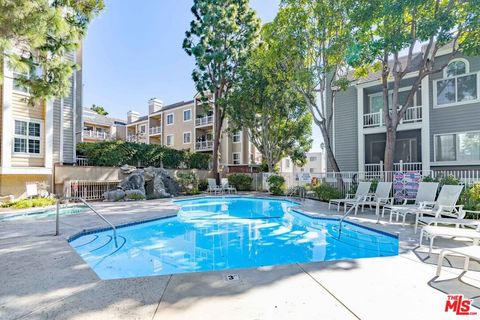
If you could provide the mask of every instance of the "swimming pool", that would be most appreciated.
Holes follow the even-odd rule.
[[[398,237],[380,232],[345,221],[339,234],[339,219],[326,218],[316,219],[308,217],[293,209],[297,204],[291,201],[242,197],[205,197],[207,198],[176,201],[181,208],[177,216],[118,228],[118,248],[115,247],[111,230],[79,235],[69,240],[70,244],[98,275],[102,279],[110,279],[232,269],[286,264],[398,255]]]
[[[42,210],[31,211],[0,216],[0,221],[8,221],[28,219],[35,219],[49,217],[54,217],[56,214],[56,208],[52,209]],[[78,214],[85,211],[87,207],[81,206],[76,206],[74,207],[65,207],[60,209],[60,215],[73,215]]]

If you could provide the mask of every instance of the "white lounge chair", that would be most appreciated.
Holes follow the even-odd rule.
[[[208,180],[207,178],[208,184],[207,192],[216,194],[219,193],[223,193],[223,191],[222,187],[217,185],[216,182],[216,180],[214,179],[209,178]]]
[[[405,219],[408,212],[412,210],[417,209],[426,203],[433,203],[437,194],[438,186],[439,184],[436,182],[420,182],[418,190],[415,199],[405,199],[402,205],[388,205],[383,206],[382,211],[382,217],[384,214],[385,210],[390,210],[390,217],[389,221],[392,222],[392,216],[396,214],[396,220],[398,223],[399,216],[403,216],[403,226],[405,223]]]
[[[362,213],[364,210],[364,208],[367,204],[371,209],[374,205],[376,208],[376,215],[379,216],[380,206],[393,203],[393,197],[390,197],[390,194],[392,186],[392,182],[379,182],[376,189],[375,193],[372,195],[368,195],[365,199],[358,201],[346,201],[345,204],[346,207],[350,205],[355,207],[355,216],[357,213],[359,205],[362,207]]]
[[[351,194],[347,194],[345,198],[343,199],[331,199],[329,202],[329,206],[328,208],[330,209],[331,204],[337,204],[337,211],[339,211],[340,206],[342,203],[345,204],[347,201],[352,202],[364,200],[368,194],[371,184],[371,182],[360,182],[357,188],[355,195]],[[346,206],[344,205],[344,208],[346,212]]]
[[[460,212],[463,208],[463,205],[456,205],[459,198],[464,187],[460,185],[444,185],[441,190],[439,195],[437,199],[434,203],[428,203],[424,202],[424,205],[415,210],[408,212],[416,215],[415,222],[415,233],[417,230],[418,224],[423,222],[419,220],[425,215],[433,216],[437,218],[441,218],[442,216],[446,216],[458,218]]]
[[[480,227],[477,227],[477,229],[471,229],[457,228],[438,226],[426,226],[422,228],[420,236],[419,244],[422,245],[423,239],[424,236],[430,239],[429,250],[429,254],[431,254],[434,241],[436,237],[453,238],[459,238],[472,240],[474,245],[478,245],[480,238]]]
[[[221,187],[224,192],[233,193],[231,192],[236,193],[237,191],[237,190],[234,186],[230,185],[227,178],[222,178],[221,181]]]
[[[449,253],[451,253],[465,257],[464,267],[464,271],[468,271],[470,259],[476,260],[480,262],[480,246],[465,246],[467,247],[452,248],[448,248],[441,250],[438,260],[437,267],[436,276],[440,276],[444,257]]]
[[[439,217],[419,217],[419,223],[422,223],[426,225],[435,225],[435,226],[439,224],[444,225],[455,225],[456,227],[463,226],[476,226],[480,225],[480,221],[472,219],[465,219],[466,214],[469,213],[480,215],[480,211],[464,210],[462,207],[459,211],[458,217],[451,217],[447,218]]]

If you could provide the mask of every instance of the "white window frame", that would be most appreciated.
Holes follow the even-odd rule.
[[[141,124],[143,125],[139,125],[138,133],[141,134],[145,134],[147,133],[147,129],[146,124]],[[142,133],[142,129],[143,127],[143,131]]]
[[[437,161],[437,153],[436,151],[437,147],[436,142],[437,136],[448,135],[455,135],[456,149],[455,147],[456,157],[458,157],[458,150],[457,135],[460,134],[467,134],[476,133],[480,134],[480,130],[474,130],[472,131],[453,132],[449,132],[434,134],[433,137],[433,142],[434,160],[435,164],[440,165],[456,165],[454,166],[461,165],[480,165],[480,160],[474,161],[460,161],[456,160],[448,161]]]
[[[166,146],[174,146],[174,134],[170,134],[166,136]],[[167,143],[169,142],[169,137],[171,137],[171,144]]]
[[[167,126],[174,125],[175,120],[174,113],[170,113],[166,115],[166,124]],[[172,122],[170,123],[168,123],[168,120],[169,116],[172,116]]]
[[[30,88],[26,87],[25,89],[26,91],[16,89],[15,86],[16,75],[18,74],[19,75],[25,76],[28,78],[30,78],[30,72],[28,71],[24,73],[13,70],[12,71],[12,79],[13,83],[12,90],[13,92],[28,96],[30,96],[31,95],[30,90]]]
[[[383,92],[375,92],[377,93],[368,94],[369,103],[368,107],[370,112],[366,114],[371,114],[372,98],[377,97],[383,97]],[[417,102],[417,92],[415,92],[413,98],[413,103],[412,107],[419,107],[418,103]],[[412,89],[412,86],[405,86],[407,87],[403,87],[399,88],[398,92],[400,93],[401,92],[407,91]],[[393,89],[391,89],[388,91],[389,97],[391,96],[393,100]],[[398,107],[399,109],[403,106],[399,105]],[[382,107],[382,111],[383,113],[383,109]]]
[[[241,153],[239,152],[233,152],[232,155],[232,164],[236,165],[240,165],[241,163]],[[238,155],[238,163],[235,163],[236,159],[235,161],[235,156]]]
[[[13,119],[14,121],[12,139],[12,144],[11,148],[12,152],[12,156],[18,157],[39,158],[44,158],[43,151],[43,143],[42,138],[44,135],[44,120],[37,119],[23,118],[17,117]],[[27,122],[27,135],[20,135],[15,133],[15,121]],[[26,152],[15,152],[15,138],[26,139]],[[28,129],[29,131],[29,123],[35,123],[40,125],[40,137],[33,136],[29,136]],[[35,140],[39,141],[39,153],[28,153],[28,142],[29,138],[31,140]]]
[[[192,132],[190,131],[186,131],[188,132],[183,132],[183,144],[191,144],[192,142]],[[185,135],[188,134],[189,134],[189,141],[187,142],[185,142]]]
[[[480,101],[480,72],[470,72],[470,65],[468,60],[463,58],[456,58],[449,61],[449,65],[454,62],[461,61],[465,63],[465,73],[460,75],[453,76],[447,77],[448,64],[443,71],[443,78],[439,79],[433,80],[433,108],[437,109],[456,106],[476,103]],[[455,99],[457,99],[457,90],[456,79],[460,77],[470,76],[468,75],[477,75],[476,79],[477,91],[477,99],[450,103],[446,104],[438,105],[437,98],[437,82],[451,79],[455,79]]]
[[[232,135],[232,143],[236,144],[241,143],[242,139],[242,131],[240,130],[236,132]],[[235,141],[235,137],[238,136],[239,140],[240,141]]]
[[[188,122],[192,121],[192,109],[191,108],[183,110],[183,122]],[[187,120],[185,120],[185,114],[188,110],[190,113],[190,118]]]

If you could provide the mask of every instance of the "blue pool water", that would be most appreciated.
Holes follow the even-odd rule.
[[[339,235],[339,221],[334,219],[312,219],[294,210],[295,203],[287,201],[241,197],[208,197],[201,199],[177,201],[181,209],[176,217],[169,218],[118,228],[118,248],[115,247],[111,230],[81,236],[69,241],[71,245],[98,275],[101,279],[110,279],[207,271],[321,261],[398,255],[398,237],[365,228],[349,222],[344,222]]]
[[[49,217],[54,217],[56,214],[56,209],[50,209],[46,210],[36,211],[19,213],[8,215],[0,216],[0,221],[8,221],[28,219],[35,219]],[[60,209],[60,215],[71,215],[78,214],[85,211],[87,207],[68,207]]]

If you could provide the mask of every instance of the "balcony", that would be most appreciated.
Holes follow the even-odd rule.
[[[403,172],[407,172],[414,171],[421,172],[422,170],[422,163],[420,162],[403,162],[401,161],[397,163],[394,163],[394,171],[396,172],[400,171]],[[381,161],[380,163],[370,164],[365,164],[364,169],[365,172],[371,173],[380,172],[384,172],[384,163]]]
[[[152,135],[162,134],[162,127],[160,126],[154,126],[156,127],[151,127],[149,130],[149,134]]]
[[[146,137],[147,138],[145,133],[142,133],[138,134],[128,134],[126,138],[126,141],[129,142],[139,142],[146,141]]]
[[[97,131],[89,130],[83,130],[83,134],[82,134],[84,139],[104,140],[109,140],[113,138],[113,137],[110,133],[106,132]]]
[[[196,125],[197,127],[201,126],[205,126],[208,125],[213,124],[213,116],[211,115],[209,116],[205,116],[196,119]]]
[[[373,113],[368,113],[363,115],[363,127],[365,128],[384,127],[383,110],[379,110],[381,111]],[[402,124],[413,123],[422,121],[422,106],[415,106],[413,107],[409,107],[404,114],[403,119],[399,122]]]
[[[196,142],[195,150],[200,151],[212,150],[213,148],[213,141],[209,140],[207,141],[200,141]]]

